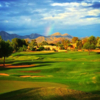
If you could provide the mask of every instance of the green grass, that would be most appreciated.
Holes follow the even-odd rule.
[[[13,53],[10,57],[6,58],[6,64],[19,65],[29,65],[34,64],[35,66],[27,68],[0,68],[0,73],[5,73],[11,75],[9,76],[0,76],[0,80],[4,81],[8,80],[15,81],[39,82],[49,82],[62,84],[68,86],[67,88],[69,89],[86,92],[100,95],[100,54],[94,53],[96,52],[91,52],[91,53],[89,56],[87,52],[85,52],[69,51],[68,53],[62,52],[50,52],[52,53],[46,52],[21,52]],[[42,77],[29,77],[25,78],[19,77],[24,75],[37,76],[44,76]],[[3,88],[1,83],[0,82],[0,89],[2,86],[2,91],[4,87],[3,85]],[[0,63],[2,63],[2,59],[0,59]],[[31,87],[25,87],[28,88],[32,88],[34,87],[29,86]],[[10,87],[9,85],[5,87]],[[43,100],[47,99],[45,98],[43,98]],[[72,98],[72,100],[76,99],[74,98]],[[6,94],[6,90],[5,88],[5,92]],[[15,87],[12,88],[16,88],[16,85]],[[23,88],[20,89],[24,89],[24,86]],[[34,89],[32,90],[36,91]],[[48,87],[50,87],[49,85]],[[89,100],[88,98],[87,100]]]

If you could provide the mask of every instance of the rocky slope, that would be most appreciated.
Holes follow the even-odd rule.
[[[62,34],[58,32],[54,33],[54,34],[44,37],[43,36],[36,38],[36,40],[39,44],[40,43],[44,41],[47,41],[49,43],[56,43],[62,41],[64,39],[71,40],[73,36],[70,35],[66,33],[64,34]]]

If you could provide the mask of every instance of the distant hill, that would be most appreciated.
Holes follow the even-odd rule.
[[[66,33],[64,34],[60,34],[62,33],[57,32],[53,34],[48,36],[44,36],[36,33],[33,34],[33,33],[29,35],[22,36],[15,34],[10,34],[4,31],[1,31],[0,33],[0,37],[1,36],[3,40],[7,41],[9,39],[10,40],[14,38],[27,39],[29,41],[31,41],[31,39],[36,39],[37,43],[42,43],[40,42],[47,41],[49,43],[56,43],[62,41],[64,39],[66,39],[71,40],[73,36],[70,35]]]
[[[49,36],[52,37],[50,36],[55,37],[65,37],[70,38],[74,37],[68,34],[69,33],[62,34],[58,32],[55,33]]]
[[[74,37],[66,33],[64,34],[62,34],[58,32],[55,33],[51,35],[43,37],[45,36],[41,36],[37,38],[36,39],[37,42],[40,43],[44,41],[47,41],[49,43],[56,43],[62,41],[64,39],[70,40]]]
[[[34,39],[40,36],[42,36],[42,35],[35,33],[33,35],[33,33],[29,35],[22,36],[15,34],[10,34],[4,31],[1,31],[0,33],[0,37],[1,36],[3,40],[7,41],[9,39],[10,40],[14,38],[26,39],[24,38]]]

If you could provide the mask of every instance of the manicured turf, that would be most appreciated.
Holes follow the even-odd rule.
[[[12,64],[13,68],[9,68],[11,66],[8,66],[8,68],[4,68],[1,67],[0,69],[0,73],[5,73],[9,75],[10,76],[6,76],[0,75],[0,80],[4,80],[21,81],[40,82],[50,82],[63,84],[67,86],[67,89],[69,89],[86,92],[95,94],[99,95],[100,93],[100,55],[99,53],[91,52],[91,53],[89,56],[87,52],[84,52],[70,51],[66,53],[64,52],[21,52],[13,53],[10,57],[6,58],[6,64]],[[17,68],[17,67],[15,69],[15,66],[22,66],[20,65],[28,66],[28,64],[30,67]],[[2,63],[2,59],[0,59],[0,63]],[[3,88],[1,83],[0,87],[2,87]],[[5,88],[5,92],[6,94],[6,90]],[[32,66],[29,65],[34,65]],[[50,87],[49,85],[48,87]],[[43,100],[45,100],[44,98]],[[74,100],[73,98],[72,100]],[[16,89],[16,86],[15,87]]]
[[[1,94],[0,95],[0,100],[92,100],[90,99],[95,100],[99,100],[99,98],[100,96],[95,94],[87,93],[80,91],[73,90],[69,89],[67,89],[65,85],[58,84],[56,83],[40,82],[27,82],[23,81],[25,82],[19,81],[1,81],[1,84],[0,85],[2,85],[6,87],[7,84],[6,84],[2,82],[7,82],[9,87],[7,89],[3,88],[5,89],[2,89],[7,91],[8,90],[7,94],[6,92]]]

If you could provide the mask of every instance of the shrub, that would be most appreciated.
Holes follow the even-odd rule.
[[[40,47],[36,50],[39,51],[45,50],[44,49],[44,47]]]
[[[31,51],[35,51],[37,49],[34,47],[30,47],[30,48]]]
[[[23,47],[19,47],[18,52],[22,52],[23,51]]]
[[[54,52],[58,52],[54,47],[53,50]]]
[[[25,51],[27,50],[27,46],[23,45],[23,47],[19,47],[18,52]]]
[[[27,46],[23,45],[22,49],[23,47],[23,51],[26,51],[27,50]]]
[[[46,48],[44,49],[46,50],[50,50],[50,48],[48,47]]]
[[[84,51],[84,49],[81,50]]]
[[[97,51],[99,48],[100,50],[100,46],[96,46]]]
[[[63,45],[60,45],[60,49],[63,50],[65,49]]]
[[[91,49],[95,49],[97,47],[93,44],[91,44]]]
[[[67,49],[67,51],[72,51],[69,49]]]

